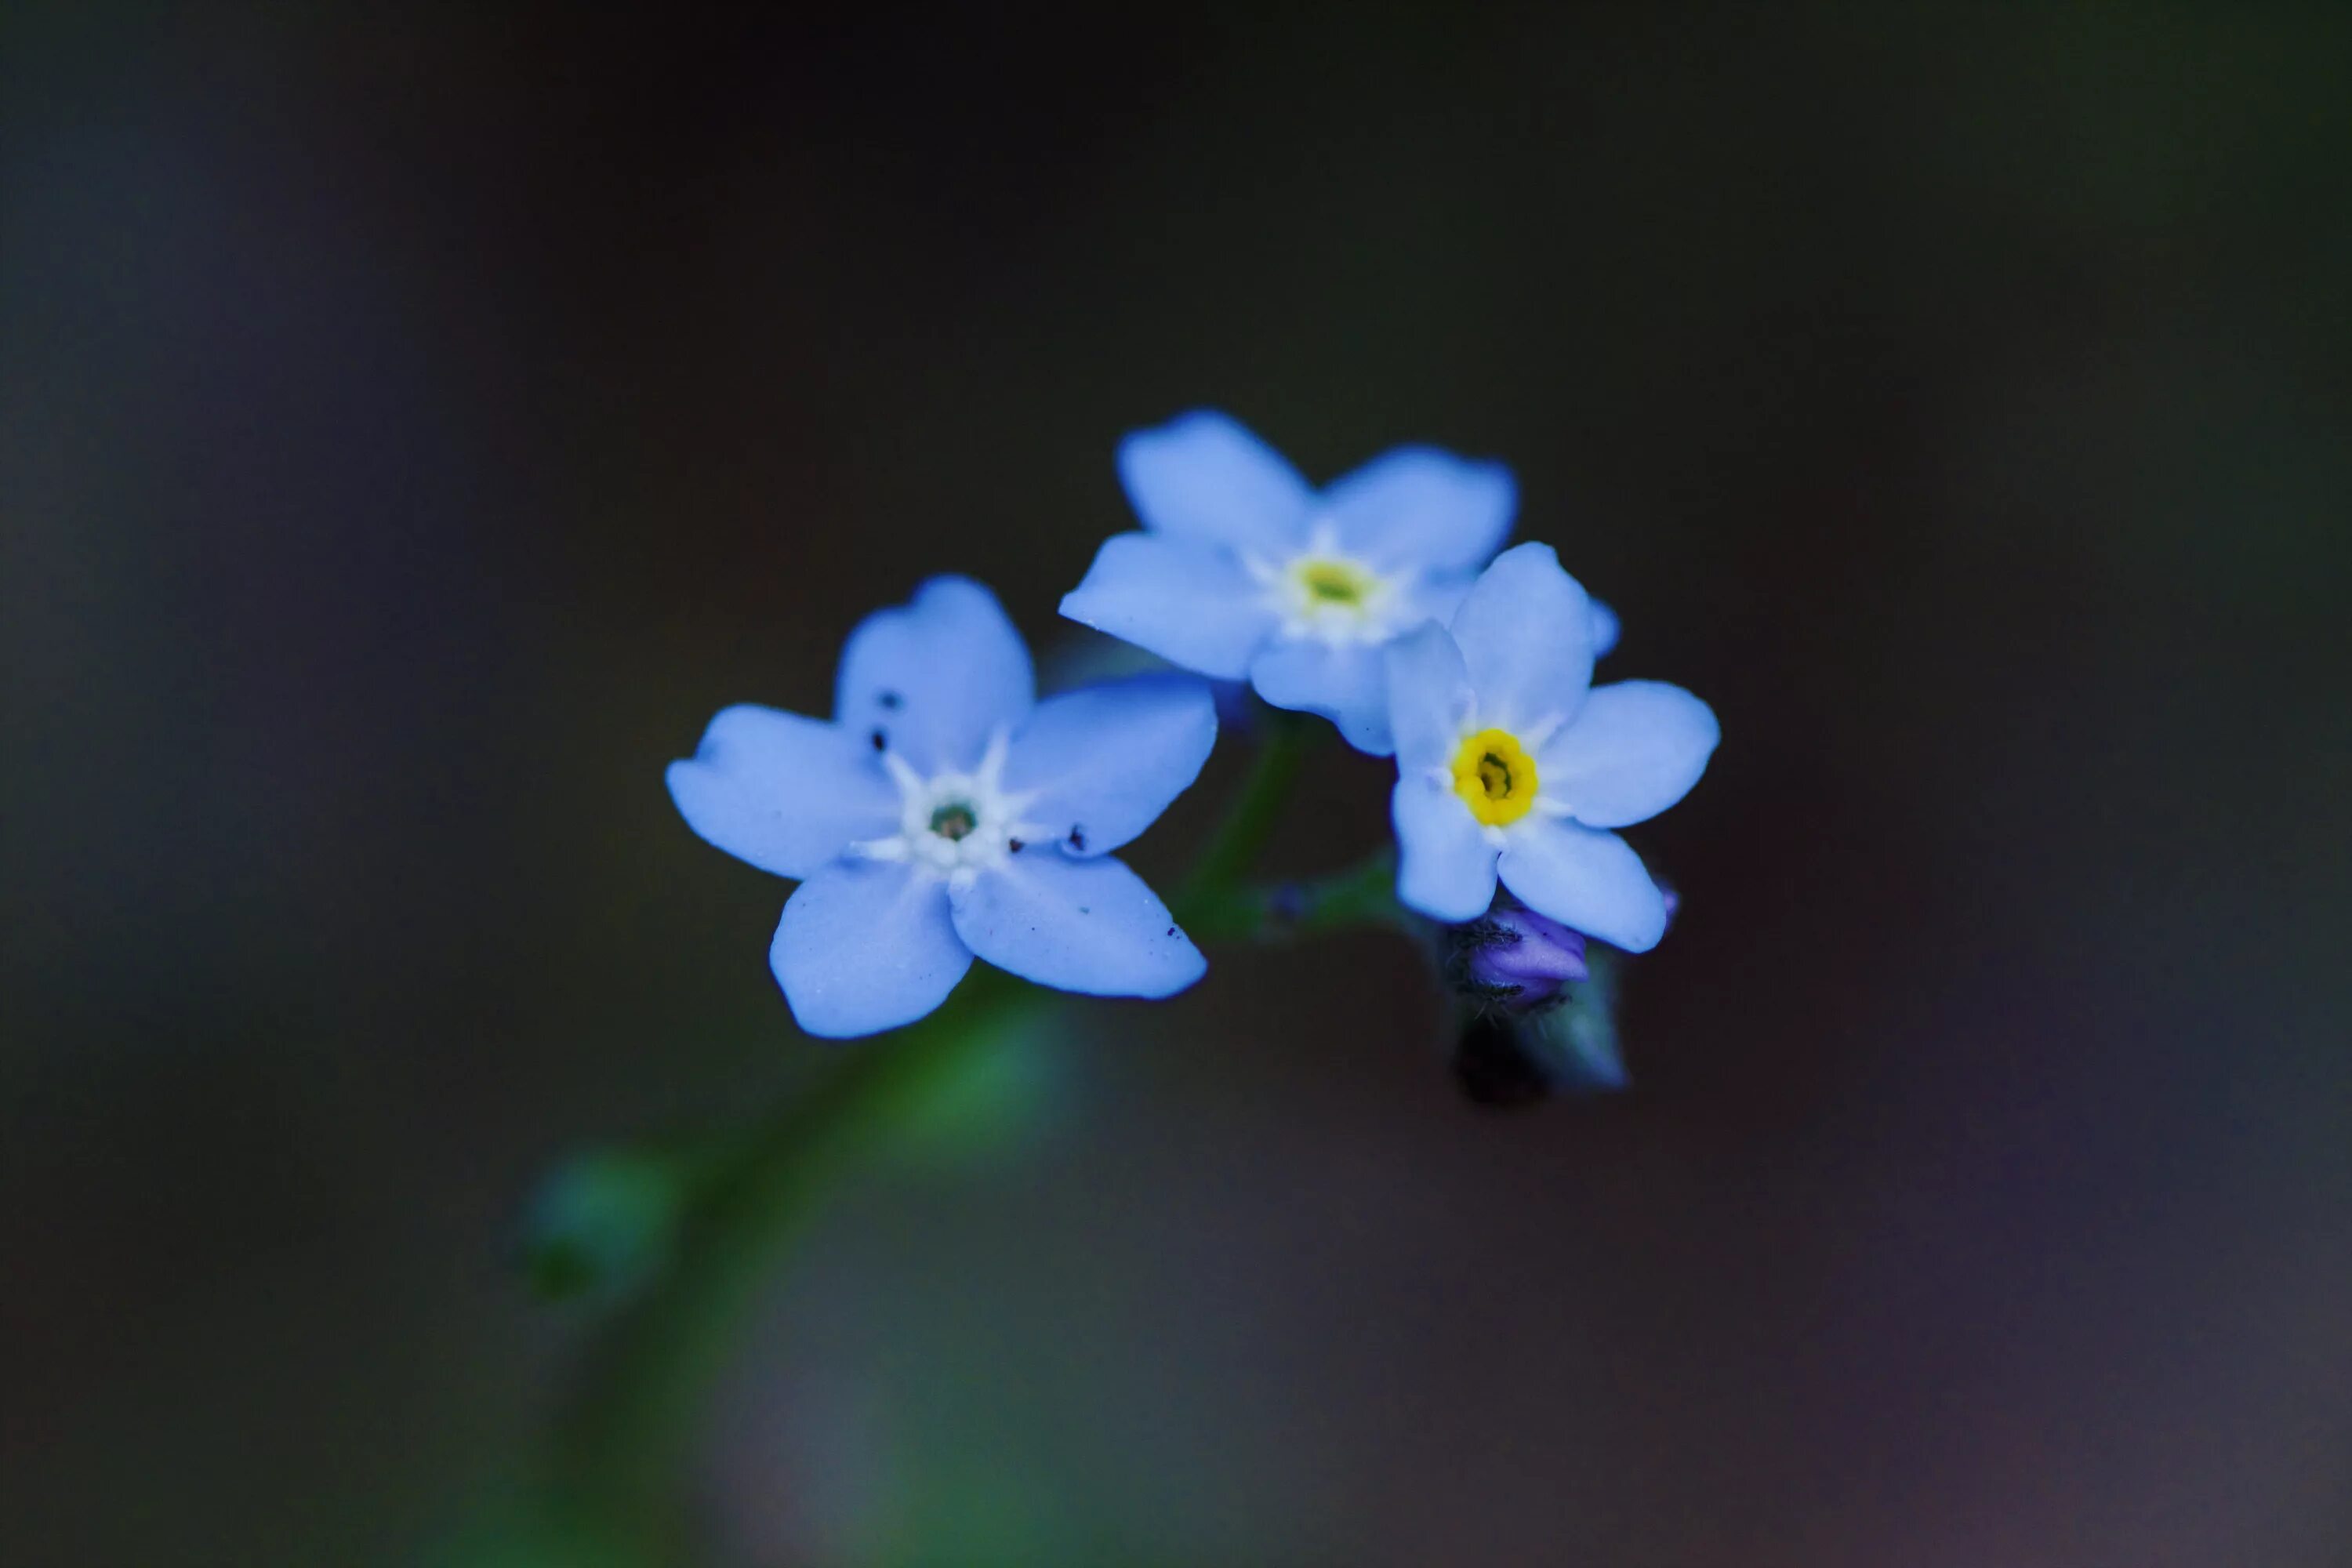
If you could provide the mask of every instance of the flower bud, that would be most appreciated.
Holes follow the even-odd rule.
[[[1528,1012],[1552,1004],[1563,984],[1587,979],[1586,939],[1583,934],[1507,900],[1483,918],[1449,930],[1449,975],[1467,998],[1514,1012]]]
[[[1555,1097],[1606,1093],[1623,1089],[1629,1083],[1618,1045],[1615,1014],[1617,971],[1623,959],[1613,950],[1602,946],[1588,954],[1588,972],[1572,987],[1556,986],[1549,1003],[1522,1009],[1512,1004],[1465,1007],[1461,1014],[1452,1065],[1464,1093],[1476,1105],[1497,1109],[1525,1106]]]
[[[1604,943],[1589,947],[1584,934],[1520,906],[1506,893],[1482,919],[1441,930],[1438,940],[1446,979],[1458,1001],[1452,1063],[1454,1074],[1468,1100],[1486,1108],[1524,1107],[1559,1097],[1611,1093],[1628,1087],[1616,1026],[1616,996],[1624,954]],[[1661,883],[1671,920],[1680,900]]]

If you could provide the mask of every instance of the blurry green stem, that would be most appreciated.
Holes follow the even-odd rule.
[[[1347,868],[1323,877],[1233,887],[1202,900],[1188,913],[1188,930],[1202,940],[1268,942],[1364,927],[1402,926],[1409,918],[1394,896],[1396,864],[1393,849],[1383,847]]]
[[[733,1355],[738,1329],[835,1176],[929,1089],[1049,1001],[1049,995],[989,969],[975,973],[946,1007],[897,1035],[851,1047],[821,1080],[731,1146],[735,1152],[707,1175],[683,1224],[674,1264],[612,1329],[562,1430],[556,1483],[571,1505],[635,1531],[668,1533],[675,1526],[676,1500],[704,1404]]]
[[[1172,903],[1180,921],[1190,927],[1200,910],[1230,895],[1255,863],[1277,825],[1314,730],[1300,715],[1262,708],[1263,742],[1240,790]]]

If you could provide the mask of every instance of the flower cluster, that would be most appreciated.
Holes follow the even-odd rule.
[[[1507,468],[1419,446],[1395,449],[1316,492],[1288,463],[1228,416],[1203,411],[1127,437],[1118,453],[1118,472],[1145,530],[1107,541],[1082,583],[1061,602],[1064,615],[1212,678],[1247,681],[1268,704],[1330,718],[1353,747],[1377,756],[1392,751],[1384,648],[1423,621],[1449,617],[1510,531],[1517,489]],[[1593,641],[1602,648],[1615,638],[1615,616],[1601,607],[1593,611]]]
[[[1616,641],[1617,622],[1538,543],[1500,551],[1512,524],[1517,488],[1504,467],[1418,446],[1395,449],[1318,490],[1238,423],[1204,411],[1127,438],[1118,470],[1144,529],[1110,538],[1061,607],[1065,616],[1154,653],[1176,668],[1037,700],[1028,651],[987,589],[961,578],[932,579],[908,605],[877,612],[855,629],[843,654],[832,721],[744,705],[719,713],[693,758],[671,764],[670,792],[691,828],[714,846],[800,884],[786,903],[770,958],[795,1018],[813,1035],[858,1036],[907,1024],[940,1005],[977,957],[1047,987],[1107,995],[1166,997],[1197,980],[1205,962],[1160,900],[1110,852],[1140,835],[1198,775],[1218,731],[1210,681],[1246,682],[1268,705],[1326,717],[1359,752],[1396,758],[1397,900],[1426,918],[1481,933],[1471,945],[1486,984],[1548,995],[1583,977],[1587,938],[1635,952],[1655,944],[1667,923],[1664,898],[1617,830],[1665,810],[1696,784],[1718,738],[1713,713],[1682,689],[1642,680],[1592,687],[1593,662]]]

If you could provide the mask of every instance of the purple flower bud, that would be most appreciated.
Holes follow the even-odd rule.
[[[1465,989],[1483,999],[1518,1012],[1550,1004],[1563,984],[1587,979],[1586,940],[1583,934],[1507,900],[1499,904],[1484,918],[1453,929],[1454,971]]]

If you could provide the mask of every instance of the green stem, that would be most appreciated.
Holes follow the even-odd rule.
[[[1315,731],[1297,715],[1265,708],[1261,711],[1265,737],[1242,787],[1172,903],[1181,921],[1190,924],[1198,911],[1228,896],[1251,869],[1276,828]]]
[[[847,1051],[830,1073],[740,1142],[740,1155],[702,1186],[683,1225],[672,1267],[610,1331],[562,1429],[555,1478],[559,1492],[572,1507],[636,1533],[676,1534],[677,1482],[688,1461],[700,1412],[734,1354],[739,1326],[811,1217],[832,1181],[929,1088],[1030,1017],[1049,997],[996,972],[976,973],[953,1000],[919,1026]]]
[[[1393,850],[1384,847],[1345,869],[1323,877],[1234,887],[1201,902],[1191,915],[1191,929],[1197,937],[1216,941],[1272,942],[1352,929],[1402,926],[1409,917],[1394,898],[1396,865]]]

